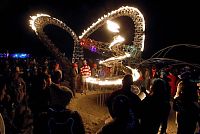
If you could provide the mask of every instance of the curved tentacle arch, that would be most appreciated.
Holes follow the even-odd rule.
[[[163,57],[165,57],[167,53],[173,49],[173,48],[178,47],[184,46],[187,47],[196,48],[200,48],[200,46],[196,45],[188,44],[175,44],[177,45],[172,45],[164,48],[158,51],[151,56],[151,58],[154,58],[156,56],[157,57],[161,56],[161,54],[165,51],[166,51],[163,55]]]
[[[165,64],[175,66],[178,65],[188,65],[193,67],[196,68],[200,69],[200,65],[199,64],[195,64],[180,60],[169,58],[151,58],[144,60],[137,65],[138,67],[144,65],[146,65],[151,64],[149,65],[154,64],[156,64],[156,62],[161,63],[159,62],[167,63]]]
[[[113,62],[118,63],[118,61],[132,57],[131,60],[135,59],[140,58],[142,52],[144,48],[144,43],[145,37],[144,33],[145,29],[145,23],[144,18],[140,11],[136,8],[132,7],[125,6],[127,7],[122,7],[117,10],[111,12],[106,15],[103,16],[94,23],[83,32],[81,36],[79,36],[80,40],[83,40],[87,38],[95,31],[105,24],[107,21],[108,20],[112,20],[119,17],[124,16],[130,17],[134,23],[135,27],[134,32],[134,38],[132,46],[126,47],[124,45],[118,54],[124,54],[122,55],[118,55],[114,57],[109,58],[102,62],[101,63],[107,66],[112,66],[113,64]],[[130,73],[130,71],[133,73],[135,73],[131,67],[126,66],[119,63],[120,68],[126,73]],[[92,81],[94,84],[97,80],[99,84],[99,80],[94,79],[96,78],[91,78],[91,79],[87,81]],[[107,50],[111,52],[115,52],[115,50],[111,49],[111,51],[107,45]],[[101,46],[109,43],[104,43],[106,44],[100,44],[102,45],[97,48],[104,48],[105,50],[105,46]],[[116,83],[120,82],[119,81],[118,79],[114,80],[119,82],[114,82]],[[131,52],[135,51],[134,56]],[[113,81],[110,82],[113,83]]]
[[[103,16],[94,23],[89,27],[88,27],[86,31],[85,29],[81,36],[78,37],[81,39],[86,38],[90,36],[93,32],[97,30],[97,29],[105,24],[107,20],[111,20],[122,16],[126,16],[130,17],[133,21],[135,25],[135,30],[133,45],[137,48],[141,50],[139,51],[143,51],[144,50],[144,46],[145,34],[144,36],[145,28],[145,23],[144,18],[142,14],[137,8],[125,6],[124,8],[124,6],[116,10],[111,12],[106,15]]]
[[[52,24],[59,27],[64,30],[70,34],[74,41],[74,45],[77,46],[79,46],[79,40],[75,32],[69,27],[64,23],[61,21],[46,14],[38,14],[35,16],[31,16],[32,20],[30,20],[30,24],[32,28],[38,36],[40,40],[44,43],[52,54],[65,65],[71,63],[67,57],[64,57],[64,56],[58,48],[56,48],[55,44],[50,40],[43,30],[45,26]],[[80,49],[82,49],[81,46]]]
[[[176,45],[171,45],[159,50],[160,51],[155,52],[151,57],[142,61],[138,64],[136,64],[137,67],[144,66],[152,66],[152,64],[155,65],[164,64],[170,66],[183,66],[181,65],[185,66],[186,65],[192,67],[196,69],[200,69],[200,65],[198,63],[196,64],[197,63],[192,63],[176,59],[164,57],[166,56],[168,52],[172,51],[174,48],[179,47],[186,47],[190,48],[199,49],[200,47],[199,45],[187,44],[174,44]]]

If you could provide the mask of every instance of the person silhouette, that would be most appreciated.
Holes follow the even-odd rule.
[[[166,115],[170,109],[170,104],[168,100],[168,93],[166,85],[166,83],[163,79],[159,78],[154,78],[150,87],[150,93],[142,100],[141,105],[140,118],[141,116],[141,130],[142,130],[141,134],[157,134],[159,130],[160,125],[162,124],[165,119],[166,121]]]
[[[128,97],[130,99],[133,111],[135,111],[137,113],[139,109],[139,107],[141,100],[133,91],[132,93],[131,87],[133,84],[133,78],[131,74],[126,74],[123,79],[122,82],[122,88],[118,90],[116,90],[113,92],[111,94],[106,101],[106,103],[111,114],[112,116],[113,112],[111,108],[113,99],[113,98],[118,95],[124,95]]]
[[[198,96],[197,92],[198,88],[195,82],[192,81],[192,73],[187,71],[178,76],[180,80],[180,82],[178,83],[176,95],[175,95],[173,103],[173,108],[176,112],[177,131],[177,134],[193,134],[195,131],[198,121],[200,111],[200,107],[198,101]]]
[[[113,133],[118,134],[127,134],[132,133],[139,134],[139,108],[141,101],[139,97],[133,92],[131,91],[131,87],[133,84],[133,78],[131,74],[126,74],[123,79],[122,82],[122,88],[113,92],[111,94],[106,101],[106,104],[108,108],[110,116],[112,117],[111,121],[106,124],[105,125],[98,133],[101,134]]]

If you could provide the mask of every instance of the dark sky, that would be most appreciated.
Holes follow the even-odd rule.
[[[22,52],[27,52],[33,54],[39,54],[41,55],[46,54],[47,50],[29,26],[29,16],[35,15],[37,13],[46,13],[64,22],[79,35],[85,29],[102,16],[113,10],[115,10],[122,6],[133,6],[139,9],[143,13],[146,23],[146,29],[145,50],[142,55],[147,58],[157,51],[168,46],[182,43],[187,44],[200,45],[200,38],[199,34],[200,28],[200,8],[199,8],[196,0],[125,0],[74,0],[70,1],[66,0],[19,0],[2,0],[0,5],[1,19],[1,26],[0,24],[1,32],[1,52],[7,49],[11,51]],[[183,60],[190,61],[197,63],[200,63],[198,56],[199,49],[178,47],[171,51],[169,57],[178,58]],[[54,37],[58,45],[61,50],[66,49],[65,51],[71,50],[72,46],[67,44],[71,41],[70,37],[65,37],[61,30],[59,29],[50,28],[51,33],[48,35],[53,39]],[[102,35],[98,39],[102,41]]]

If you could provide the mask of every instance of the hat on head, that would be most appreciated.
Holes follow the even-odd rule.
[[[185,72],[184,72],[179,75],[178,76],[179,79],[190,79],[191,77],[191,72],[187,71]]]
[[[93,67],[97,67],[97,64],[93,64]]]
[[[73,67],[77,67],[79,66],[75,63],[73,63]]]
[[[22,74],[24,72],[21,71],[19,66],[16,66],[14,70],[15,73]]]
[[[18,66],[15,68],[15,72],[20,72],[20,68]]]

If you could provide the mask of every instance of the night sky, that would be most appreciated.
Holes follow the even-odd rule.
[[[16,0],[2,0],[0,5],[1,17],[0,25],[1,31],[1,46],[0,52],[7,50],[11,52],[27,52],[36,55],[48,55],[48,51],[37,37],[34,32],[29,26],[29,17],[38,13],[45,13],[62,21],[75,31],[78,36],[81,35],[82,31],[88,27],[100,17],[109,12],[117,9],[122,6],[133,6],[139,9],[143,13],[146,23],[146,30],[145,49],[143,53],[143,58],[148,58],[157,51],[168,46],[178,44],[187,44],[200,45],[200,8],[198,7],[197,0],[121,0],[74,0],[69,2],[68,0],[20,0],[20,2]],[[49,31],[49,37],[56,42],[57,46],[62,50],[65,51],[67,56],[71,56],[72,48],[72,39],[65,35],[67,34],[61,30],[63,29],[49,28],[47,26],[46,30]],[[198,52],[200,52],[197,48],[178,47],[170,51],[168,57],[175,58],[194,63],[200,63]],[[99,35],[93,35],[99,40],[107,40],[103,38],[104,33]],[[124,29],[129,29],[129,27],[124,24]]]

